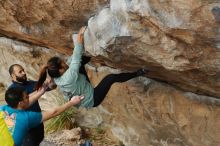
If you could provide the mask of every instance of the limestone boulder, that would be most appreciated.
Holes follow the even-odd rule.
[[[220,38],[220,2],[216,0],[205,1],[201,0],[157,0],[129,1],[125,0],[120,3],[116,0],[111,0],[110,7],[104,9],[96,16],[89,19],[88,24],[88,28],[85,35],[85,47],[87,52],[93,56],[97,56],[109,66],[117,68],[130,69],[132,70],[144,67],[148,68],[151,72],[146,76],[167,82],[173,85],[189,91],[220,97]]]
[[[88,23],[88,27],[85,33],[85,48],[86,54],[94,57],[96,61],[111,67],[131,71],[145,67],[151,71],[145,76],[171,84],[185,90],[201,94],[210,95],[220,98],[220,51],[220,4],[219,0],[141,0],[121,0],[120,2],[117,0],[65,0],[61,1],[55,0],[36,0],[32,1],[26,0],[5,0],[0,2],[0,34],[5,36],[54,49],[64,54],[70,55],[73,47],[71,36],[73,32],[78,30],[83,24]]]

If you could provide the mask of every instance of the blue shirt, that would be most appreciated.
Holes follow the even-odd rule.
[[[29,94],[35,91],[35,86],[37,82],[32,80],[28,80],[30,81],[27,81],[23,83],[14,82],[13,80],[12,84],[7,88],[20,87],[21,87],[25,89],[28,94]],[[27,109],[28,110],[37,112],[41,112],[41,109],[39,104],[37,100],[32,106]]]
[[[3,111],[4,113],[3,117],[4,117],[5,122],[14,140],[15,145],[17,146],[21,146],[24,138],[28,132],[29,129],[37,126],[41,123],[42,119],[42,113],[40,112],[35,112],[22,110],[14,109],[7,105],[3,105],[5,106],[0,106],[0,111]]]
[[[42,122],[41,124],[33,128],[31,128],[27,134],[27,136],[25,142],[26,144],[26,141],[34,141],[34,143],[39,143],[43,140],[44,136],[44,126]],[[35,91],[35,86],[37,82],[32,80],[29,80],[23,83],[14,82],[13,80],[12,84],[7,88],[17,87],[21,87],[25,89],[28,94],[29,94]],[[41,109],[39,104],[37,100],[36,102],[27,109],[27,111],[37,112],[41,112]]]

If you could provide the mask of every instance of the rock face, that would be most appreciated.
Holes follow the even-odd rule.
[[[167,83],[152,82],[143,78],[132,80],[126,83],[114,85],[102,105],[98,108],[86,112],[80,111],[78,120],[81,125],[94,127],[103,126],[109,128],[115,136],[127,146],[203,146],[214,146],[219,145],[220,134],[219,101],[208,96],[199,96],[190,92],[209,95],[220,99],[220,0],[120,0],[70,0],[59,1],[55,0],[0,0],[0,35],[30,43],[27,44],[1,37],[0,41],[0,77],[1,87],[9,85],[10,79],[8,73],[8,67],[13,63],[18,63],[25,66],[30,78],[37,78],[41,65],[45,63],[48,58],[60,52],[64,54],[70,54],[73,46],[71,34],[81,26],[88,22],[88,27],[85,33],[85,50],[87,55],[93,56],[95,61],[113,68],[131,71],[143,67],[149,68],[150,72],[146,76]],[[103,76],[112,70],[92,69],[90,69],[91,82],[96,85]],[[189,92],[180,91],[167,84],[183,89]],[[50,93],[57,96],[57,93]],[[43,48],[38,46],[48,47]]]
[[[136,0],[121,0],[119,3],[118,0],[85,0],[81,1],[77,0],[65,0],[61,1],[53,0],[37,0],[33,1],[25,0],[5,0],[0,2],[0,34],[39,45],[48,47],[65,54],[69,54],[73,45],[71,39],[71,34],[88,21],[88,28],[85,34],[85,47],[87,54],[97,58],[109,66],[129,70],[134,70],[138,68],[145,67],[151,70],[147,76],[153,78],[164,81],[188,91],[220,97],[220,16],[220,0],[144,0],[140,1]]]
[[[214,99],[211,97],[201,96],[188,92],[179,91],[171,87],[166,84],[162,84],[142,78],[134,79],[122,84],[114,84],[103,104],[98,109],[94,109],[94,111],[86,111],[87,115],[77,119],[86,126],[104,125],[110,128],[114,135],[120,139],[126,146],[216,146],[220,144],[219,138],[220,134],[219,128],[217,128],[220,121],[217,115],[220,113],[219,103],[220,105],[219,99]],[[94,72],[90,72],[90,77],[95,85],[109,72],[109,70],[99,68],[98,73]]]
[[[0,2],[0,33],[7,36],[32,43],[53,48],[63,53],[68,53],[73,46],[72,42],[71,37],[72,32],[78,30],[81,26],[86,24],[87,20],[98,11],[102,7],[108,3],[104,0],[66,0],[62,1],[56,0],[35,0],[31,1],[27,0],[4,0]]]
[[[121,84],[119,83],[114,84],[102,104],[98,107],[90,110],[80,109],[77,115],[76,120],[79,125],[88,127],[108,129],[111,135],[105,135],[105,138],[100,138],[101,144],[94,143],[94,145],[101,146],[106,145],[104,139],[110,139],[113,137],[119,141],[122,141],[117,145],[136,146],[218,146],[220,142],[220,129],[219,124],[220,120],[219,116],[220,112],[220,100],[212,97],[201,96],[188,92],[183,92],[172,87],[165,83],[161,83],[153,81],[144,77],[140,77]],[[50,49],[44,48],[15,41],[5,38],[0,38],[0,77],[0,87],[3,85],[7,86],[9,84],[10,80],[8,72],[8,67],[13,63],[18,63],[23,65],[30,79],[37,79],[41,65],[43,65],[50,56],[61,55]],[[120,72],[120,70],[116,70],[106,67],[96,67],[87,65],[88,76],[95,87],[106,74]],[[73,130],[60,132],[56,135],[51,135],[50,140],[58,141],[62,144],[72,140],[72,145],[75,145],[74,139],[79,139],[77,129]],[[54,91],[53,92],[49,92],[46,98],[41,98],[40,103],[42,109],[51,109],[55,100],[53,97],[62,95]],[[1,87],[1,100],[4,95]],[[50,143],[44,143],[44,145],[50,145]],[[76,135],[72,133],[76,131]]]
[[[176,1],[170,0],[153,0],[133,1],[124,0],[119,4],[117,0],[111,0],[110,7],[102,10],[98,15],[89,20],[85,43],[86,49],[92,56],[100,56],[106,60],[106,64],[113,67],[129,69],[144,67],[148,67],[151,71],[148,76],[154,78],[160,79],[187,90],[204,94],[214,95],[212,96],[220,97],[220,65],[220,48],[219,44],[220,40],[220,22],[219,18],[220,14],[220,2],[217,0],[206,1],[200,0],[180,0]]]

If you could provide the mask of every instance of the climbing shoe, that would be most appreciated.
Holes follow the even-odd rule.
[[[145,68],[144,68],[137,70],[136,74],[137,72],[137,76],[139,76],[144,75],[148,72],[150,71]]]
[[[88,63],[91,59],[92,58],[88,56],[84,56],[83,54],[81,64],[84,65]]]

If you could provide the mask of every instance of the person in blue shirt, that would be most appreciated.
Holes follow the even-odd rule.
[[[33,94],[29,94],[27,93],[25,88],[21,87],[14,87],[7,89],[7,90],[5,94],[5,100],[7,104],[7,105],[0,106],[0,112],[3,112],[3,117],[8,129],[12,136],[14,141],[15,146],[22,146],[23,141],[26,135],[30,129],[36,127],[41,124],[41,123],[54,117],[58,115],[74,105],[78,104],[84,97],[82,96],[76,96],[72,97],[70,101],[60,106],[49,111],[41,112],[36,112],[28,110],[25,109],[27,109],[36,102],[41,95],[43,95],[47,88],[47,86],[45,85]]]
[[[30,94],[34,92],[35,91],[35,87],[37,82],[33,80],[28,80],[26,74],[23,67],[21,65],[17,64],[14,64],[9,67],[9,73],[12,79],[12,84],[7,88],[20,87],[24,88],[27,93]],[[33,128],[30,129],[26,136],[24,141],[23,142],[23,146],[39,146],[39,145],[44,138],[44,127],[43,123],[42,123],[37,126]],[[37,100],[33,105],[26,109],[29,111],[37,112],[41,112],[41,109]],[[50,86],[50,88],[46,90],[51,90],[57,87],[55,86]]]
[[[112,85],[116,82],[124,82],[135,77],[143,75],[148,71],[145,69],[141,69],[135,72],[129,73],[111,74],[107,75],[94,89],[87,77],[87,74],[80,71],[80,68],[84,67],[84,64],[82,67],[81,62],[81,58],[83,51],[83,35],[86,27],[82,27],[79,32],[75,46],[74,51],[71,57],[66,62],[60,58],[58,57],[52,57],[52,58],[48,60],[47,64],[42,70],[37,84],[37,88],[40,88],[45,80],[46,80],[47,74],[48,73],[50,77],[54,79],[55,84],[60,88],[63,93],[66,100],[70,100],[73,95],[84,95],[85,97],[80,104],[77,105],[77,107],[82,107],[89,108],[96,107],[101,104],[109,90]]]

